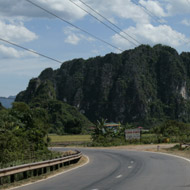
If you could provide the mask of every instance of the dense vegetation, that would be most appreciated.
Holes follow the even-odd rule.
[[[125,138],[125,134],[124,132],[127,127],[128,126],[119,126],[116,128],[110,128],[105,126],[107,120],[102,118],[100,121],[98,120],[92,133],[92,143],[89,145],[94,146],[108,146],[121,145],[126,144]]]
[[[135,123],[146,127],[156,125],[168,119],[176,120],[186,122],[190,121],[190,71],[190,53],[183,53],[179,55],[175,49],[167,46],[157,45],[153,47],[146,45],[141,45],[133,50],[129,50],[119,54],[112,53],[102,57],[91,58],[87,60],[77,59],[63,63],[60,69],[54,70],[50,68],[43,71],[38,78],[31,79],[28,88],[24,91],[17,95],[16,101],[33,102],[37,97],[45,99],[59,100],[74,106],[89,119],[94,122],[98,119],[102,118],[106,118],[110,121],[125,123]]]
[[[60,135],[63,134],[81,134],[88,133],[90,125],[92,127],[92,123],[82,114],[74,107],[60,101],[56,100],[46,99],[40,98],[37,102],[37,99],[29,104],[32,108],[37,108],[37,107],[45,109],[47,112],[49,125],[49,129],[48,132],[51,133],[55,133]]]
[[[0,110],[6,109],[2,106],[1,102],[0,101]]]
[[[182,143],[182,144],[190,142],[190,124],[185,123],[172,120],[168,120],[159,125],[153,127],[150,131],[144,130],[141,131],[141,137],[139,140],[135,139],[131,140],[126,140],[124,131],[127,129],[131,129],[136,128],[136,126],[128,124],[119,126],[115,129],[108,128],[104,125],[106,120],[102,119],[102,120],[98,121],[92,134],[92,146],[110,146],[117,145],[138,144],[149,144],[170,143]]]
[[[7,166],[14,162],[18,162],[22,163],[24,161],[28,161],[30,162],[34,160],[42,159],[46,158],[51,155],[51,154],[47,147],[49,139],[47,136],[48,128],[48,119],[46,111],[42,108],[38,108],[30,109],[29,106],[24,103],[14,103],[13,108],[8,110],[4,109],[0,110],[0,167]]]
[[[158,142],[163,142],[164,139],[168,138],[168,141],[171,142],[176,142],[185,143],[190,142],[190,124],[187,124],[180,122],[169,120],[167,121],[166,121],[159,126],[154,127],[152,130],[152,132],[156,134]]]

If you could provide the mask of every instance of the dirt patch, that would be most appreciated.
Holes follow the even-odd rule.
[[[162,149],[171,148],[177,144],[149,144],[147,145],[130,145],[124,146],[112,147],[109,148],[113,149],[124,149],[144,151],[157,151]]]
[[[142,151],[146,151],[159,152],[171,154],[179,156],[190,159],[190,150],[185,150],[171,149],[177,144],[152,144],[148,145],[129,145],[125,146],[111,147],[107,148],[110,149],[124,149],[129,150]]]

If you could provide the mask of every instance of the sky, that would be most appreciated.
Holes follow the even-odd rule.
[[[142,44],[148,44],[151,46],[158,44],[168,45],[176,49],[180,53],[184,51],[186,52],[190,50],[190,0],[82,0],[82,2],[78,0],[32,0],[32,2],[57,16],[56,17],[35,6],[26,0],[0,0],[0,39],[14,43],[28,49],[50,57],[61,62],[59,63],[24,50],[0,40],[0,96],[7,97],[11,95],[15,95],[27,88],[30,79],[36,77],[46,68],[51,67],[55,69],[59,68],[62,62],[76,58],[82,58],[87,59],[91,57],[100,56],[113,52],[118,53],[125,50],[132,49]],[[93,10],[99,13],[97,15]],[[99,19],[97,21],[93,16]],[[103,17],[108,19],[104,21]]]

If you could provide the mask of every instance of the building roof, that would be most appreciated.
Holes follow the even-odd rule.
[[[117,127],[121,125],[120,123],[116,123],[110,122],[112,123],[105,123],[105,125],[103,126],[108,127],[115,127],[113,126]]]

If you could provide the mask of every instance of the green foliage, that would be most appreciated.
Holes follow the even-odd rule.
[[[47,148],[47,142],[45,139],[48,130],[47,119],[47,114],[45,110],[37,108],[30,109],[29,106],[24,103],[17,103],[19,102],[13,104],[13,108],[8,110],[1,110],[0,113],[0,166],[18,160],[22,160],[35,159],[43,156],[49,152]]]
[[[94,130],[92,134],[92,142],[93,140],[92,146],[108,146],[121,145],[125,143],[124,132],[125,127],[124,126],[120,126],[116,129],[105,127],[106,121],[106,120],[102,118],[99,122],[98,120]]]
[[[1,102],[0,101],[0,110],[6,109],[2,106]]]
[[[88,127],[92,125],[85,116],[80,113],[76,108],[69,105],[60,101],[56,100],[46,99],[48,100],[40,99],[39,100],[39,101],[34,100],[36,101],[30,103],[30,106],[34,108],[38,107],[46,110],[48,115],[47,116],[47,121],[49,121],[50,129],[49,127],[49,132],[52,133],[56,133],[60,135],[65,134],[75,134],[88,133]]]
[[[190,124],[187,124],[180,122],[172,120],[167,120],[169,121],[166,121],[162,124],[159,126],[153,128],[152,130],[156,135],[157,133],[157,137],[160,141],[164,139],[169,138],[170,140],[170,142],[190,142]]]

